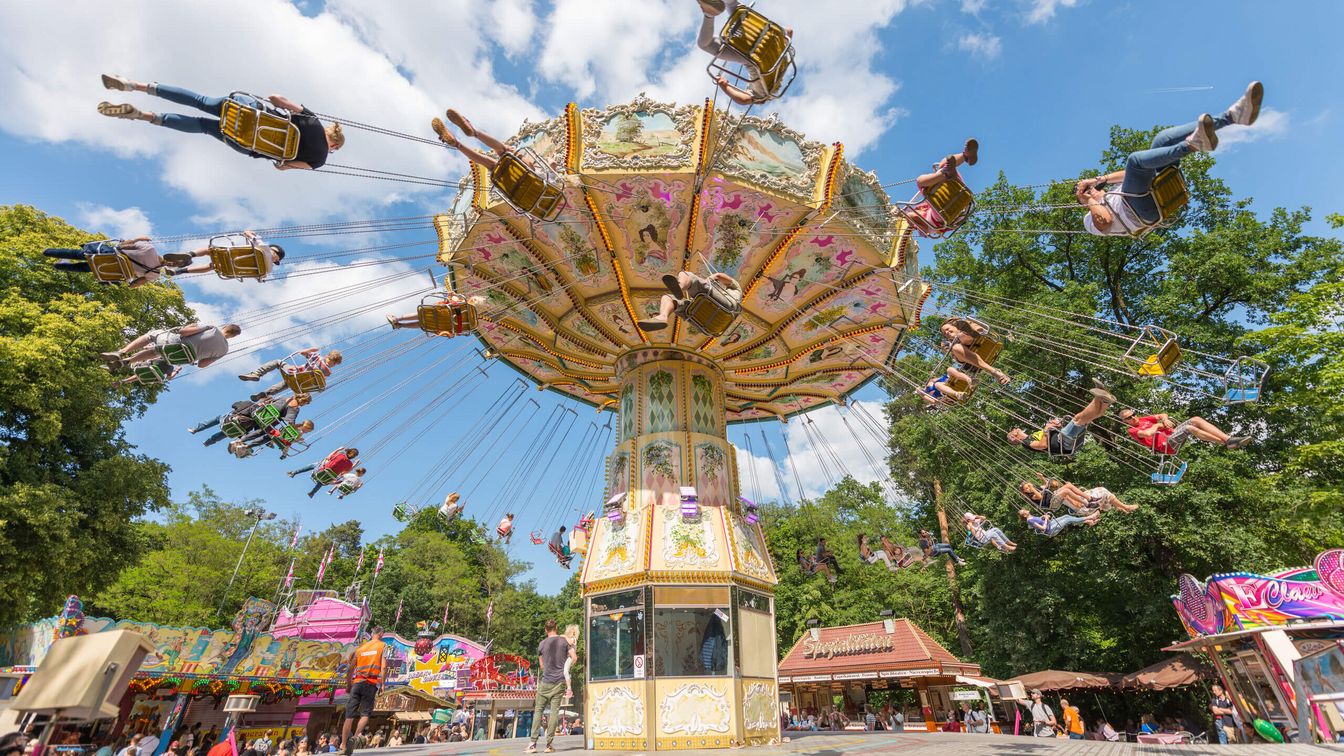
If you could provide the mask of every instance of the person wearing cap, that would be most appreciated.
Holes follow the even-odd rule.
[[[1043,701],[1042,692],[1038,689],[1034,689],[1030,692],[1031,704],[1030,710],[1032,718],[1033,737],[1054,737],[1057,720],[1051,707]]]

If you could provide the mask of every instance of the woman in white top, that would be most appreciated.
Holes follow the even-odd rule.
[[[1152,184],[1160,169],[1179,163],[1181,158],[1193,152],[1213,152],[1219,142],[1215,131],[1229,125],[1252,125],[1258,116],[1263,95],[1263,85],[1256,80],[1250,84],[1243,95],[1226,112],[1215,118],[1205,112],[1194,122],[1166,129],[1158,133],[1147,150],[1137,151],[1129,155],[1124,169],[1098,177],[1078,181],[1075,192],[1077,201],[1089,210],[1084,219],[1084,228],[1091,234],[1109,236],[1134,234],[1160,221],[1161,215],[1151,195]],[[1120,184],[1120,192],[1104,192],[1100,186]]]

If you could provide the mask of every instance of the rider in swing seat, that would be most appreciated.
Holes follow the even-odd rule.
[[[138,366],[138,370],[161,375],[161,380],[150,375],[143,378],[139,373],[120,379],[119,384],[125,386],[136,384],[144,384],[149,385],[166,383],[176,378],[182,370],[181,366],[173,366],[165,360],[161,359]]]
[[[320,470],[328,475],[330,480],[334,480],[354,468],[354,460],[358,457],[359,451],[355,448],[340,448],[332,452],[319,463],[314,463],[285,473],[292,478],[299,474]],[[313,497],[327,482],[316,482],[308,495],[309,499]]]
[[[228,340],[240,334],[242,329],[236,324],[229,324],[219,327],[193,323],[178,329],[163,329],[151,331],[136,338],[116,352],[101,353],[100,357],[113,369],[156,360],[162,357],[161,348],[184,344],[193,350],[196,358],[193,364],[200,368],[208,367],[229,352]]]
[[[937,164],[932,172],[918,176],[915,181],[920,193],[916,198],[923,198],[919,203],[897,203],[891,208],[892,215],[904,219],[923,234],[940,233],[949,230],[956,230],[949,227],[957,219],[944,217],[927,198],[931,191],[941,184],[952,180],[964,184],[957,169],[961,165],[974,166],[978,161],[978,140],[969,137],[965,143],[962,152],[948,155]]]
[[[133,278],[124,282],[132,289],[158,280],[166,261],[150,242],[150,237],[142,236],[117,242],[94,241],[83,244],[80,248],[46,248],[42,255],[60,260],[53,265],[57,270],[74,273],[93,273],[88,256],[115,251],[125,256],[130,264]]]
[[[253,449],[269,444],[275,446],[281,450],[280,459],[287,458],[294,439],[286,438],[282,431],[291,426],[297,431],[301,440],[303,434],[313,431],[316,425],[310,420],[305,420],[296,424],[288,421],[271,426],[259,427],[249,432],[229,445],[229,449],[231,453],[239,454],[243,448]]]
[[[1084,524],[1090,527],[1095,525],[1100,517],[1100,512],[1094,512],[1086,517],[1071,515],[1064,515],[1056,517],[1049,513],[1036,516],[1032,515],[1027,509],[1020,509],[1018,513],[1020,518],[1034,531],[1039,534],[1052,537],[1070,526]]]
[[[202,273],[216,270],[213,255],[214,248],[210,245],[189,252],[173,253],[164,256],[165,261],[178,266],[170,272],[174,275]],[[282,246],[274,244],[267,244],[252,230],[245,230],[240,234],[256,251],[269,254],[270,262],[269,267],[279,266],[287,254]],[[204,258],[206,262],[196,265],[191,265],[197,258]]]
[[[1030,451],[1047,453],[1052,456],[1072,457],[1086,440],[1085,434],[1090,423],[1103,416],[1116,398],[1095,379],[1098,386],[1089,390],[1094,398],[1065,424],[1059,417],[1050,419],[1041,430],[1030,435],[1020,427],[1011,428],[1006,435],[1007,443],[1019,445]]]
[[[1156,453],[1166,455],[1176,455],[1183,444],[1192,437],[1198,440],[1222,446],[1228,449],[1240,449],[1251,441],[1250,436],[1233,436],[1223,431],[1217,426],[1201,417],[1193,416],[1177,425],[1166,413],[1138,417],[1136,409],[1126,408],[1117,414],[1126,425],[1128,434],[1132,439]]]
[[[354,470],[343,474],[332,484],[328,491],[328,495],[339,492],[338,499],[342,499],[362,488],[364,482],[363,477],[367,471],[365,467],[359,467]]]
[[[548,548],[552,554],[556,556],[558,562],[564,569],[569,569],[572,558],[565,533],[567,529],[563,524],[551,538],[548,544]]]
[[[246,107],[260,109],[266,104],[249,95],[236,93],[228,97],[207,97],[182,88],[154,83],[136,82],[121,76],[104,74],[101,81],[108,90],[141,92],[202,111],[213,117],[191,116],[173,113],[159,114],[141,110],[130,104],[99,103],[98,110],[100,114],[111,117],[143,121],[186,133],[207,134],[241,151],[247,152],[226,139],[220,121],[226,101],[232,100]],[[312,111],[281,95],[272,95],[265,99],[270,105],[290,113],[289,120],[298,129],[299,141],[294,159],[275,162],[278,170],[302,169],[313,170],[324,166],[330,153],[343,147],[345,138],[340,124],[323,125]],[[264,154],[246,153],[253,157],[268,159]]]
[[[966,511],[963,515],[963,523],[974,540],[982,546],[991,544],[997,549],[1005,553],[1011,553],[1016,550],[1017,544],[1009,539],[1000,528],[991,526],[985,516]]]
[[[1011,380],[1008,375],[987,361],[975,350],[978,341],[989,336],[988,329],[974,321],[958,318],[949,318],[942,323],[939,329],[952,359],[972,370],[982,370],[991,374],[1002,384],[1007,385]],[[971,377],[963,372],[961,376],[967,379],[967,385],[971,385]]]
[[[320,372],[325,376],[331,376],[332,368],[342,363],[343,355],[339,350],[333,350],[322,356],[318,347],[310,347],[296,353],[304,358],[303,370],[311,370]],[[252,371],[238,375],[239,379],[245,381],[258,381],[267,373],[285,368],[287,364],[286,358],[281,358],[264,363]],[[251,400],[256,401],[278,394],[286,389],[286,384],[282,381],[252,395]],[[287,371],[293,371],[292,367]]]
[[[441,516],[450,521],[461,515],[465,508],[465,503],[460,501],[460,494],[457,492],[451,492],[446,496],[444,501],[439,510]]]
[[[514,513],[507,513],[497,526],[497,535],[505,545],[509,545],[513,531]]]
[[[1246,89],[1244,93],[1227,111],[1215,118],[1205,112],[1194,122],[1166,129],[1158,133],[1147,150],[1137,151],[1129,155],[1124,169],[1094,178],[1080,180],[1075,187],[1076,200],[1087,209],[1083,227],[1091,234],[1105,236],[1131,236],[1142,233],[1165,220],[1153,196],[1153,183],[1161,169],[1178,165],[1182,157],[1195,152],[1213,152],[1218,144],[1217,130],[1230,125],[1249,126],[1257,120],[1263,97],[1263,85],[1255,80]],[[1102,191],[1101,186],[1120,184],[1120,191]]]
[[[944,399],[950,399],[954,401],[964,401],[967,397],[969,392],[953,389],[949,386],[949,382],[955,381],[964,386],[970,387],[972,383],[971,375],[952,366],[948,366],[945,372],[940,376],[929,380],[919,392],[922,400],[928,405],[933,407],[945,404]]]
[[[704,13],[697,39],[697,46],[715,58],[744,66],[751,75],[745,90],[733,84],[722,74],[715,77],[715,83],[733,102],[745,106],[764,103],[777,96],[755,61],[734,48],[715,33],[716,18],[722,14],[731,19],[739,4],[738,0],[696,0]],[[793,34],[792,28],[784,28],[784,34],[791,41]],[[776,79],[783,72],[775,72]]]
[[[640,321],[636,324],[643,331],[655,331],[667,328],[671,317],[674,313],[681,316],[685,316],[687,308],[695,297],[708,293],[712,281],[727,298],[729,306],[735,311],[740,311],[743,297],[742,289],[735,279],[723,272],[716,272],[706,277],[687,271],[682,271],[675,276],[668,274],[663,276],[663,282],[670,293],[661,296],[658,315]]]

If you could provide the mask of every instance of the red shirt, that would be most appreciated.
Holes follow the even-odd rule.
[[[1162,423],[1156,416],[1143,416],[1134,418],[1136,424],[1128,427],[1128,433],[1134,440],[1157,453],[1164,454],[1175,454],[1175,450],[1168,445],[1167,439],[1173,430],[1160,426],[1154,435],[1147,437],[1141,437],[1138,432],[1147,430]]]
[[[348,458],[344,452],[335,453],[324,462],[322,467],[338,475],[343,474],[353,469],[354,465],[353,461]]]

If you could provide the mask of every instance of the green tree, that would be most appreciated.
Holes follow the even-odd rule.
[[[193,318],[177,287],[156,285],[135,289],[97,284],[90,276],[59,273],[41,253],[46,247],[74,247],[98,237],[27,206],[0,207],[0,405],[0,553],[14,555],[0,579],[0,625],[49,613],[70,593],[89,594],[108,584],[123,567],[134,562],[142,545],[134,518],[168,504],[165,463],[137,454],[123,435],[123,423],[138,416],[161,389],[156,387],[120,387],[113,376],[99,367],[96,353],[119,348],[129,336],[154,328],[187,323]]]
[[[1180,572],[1201,576],[1230,569],[1266,570],[1307,563],[1320,548],[1337,544],[1344,530],[1339,499],[1339,428],[1344,399],[1332,350],[1338,349],[1341,242],[1304,233],[1310,211],[1278,208],[1262,216],[1209,172],[1214,158],[1204,153],[1182,162],[1192,201],[1176,227],[1137,240],[1081,235],[1070,186],[1056,186],[1039,195],[1002,177],[976,199],[981,209],[961,234],[935,247],[935,264],[924,274],[936,287],[928,309],[980,316],[1010,337],[997,364],[1017,380],[1004,389],[982,382],[968,404],[936,413],[924,412],[916,390],[934,371],[941,318],[929,317],[908,343],[914,350],[893,363],[889,377],[893,480],[913,505],[914,522],[933,526],[935,476],[944,486],[950,515],[968,509],[987,516],[1021,544],[1011,556],[984,548],[960,575],[977,657],[991,674],[1007,675],[1045,668],[1128,670],[1156,661],[1182,631],[1168,600]],[[1181,452],[1191,465],[1180,487],[1165,489],[1150,486],[1148,453],[1125,438],[1093,430],[1092,440],[1069,465],[1055,465],[1005,444],[1001,428],[1037,424],[1083,406],[1093,377],[1104,377],[1123,405],[1184,417],[1198,415],[1256,436],[1254,445],[1239,453],[1191,443]],[[1207,355],[1249,354],[1271,364],[1264,401],[1224,407],[1215,385],[1196,391],[1116,371],[1117,355],[1101,359],[1096,324],[1068,312],[1134,326],[1154,324],[1178,333],[1190,366]],[[1084,486],[1104,485],[1141,509],[1133,515],[1106,514],[1100,526],[1045,539],[1027,533],[1014,514],[1024,503],[1011,488],[1037,469]],[[1130,150],[1145,145],[1153,133],[1116,128],[1101,163],[1116,168]]]
[[[616,138],[618,142],[633,143],[637,143],[643,133],[644,129],[642,121],[636,116],[631,115],[623,117],[616,130]]]

